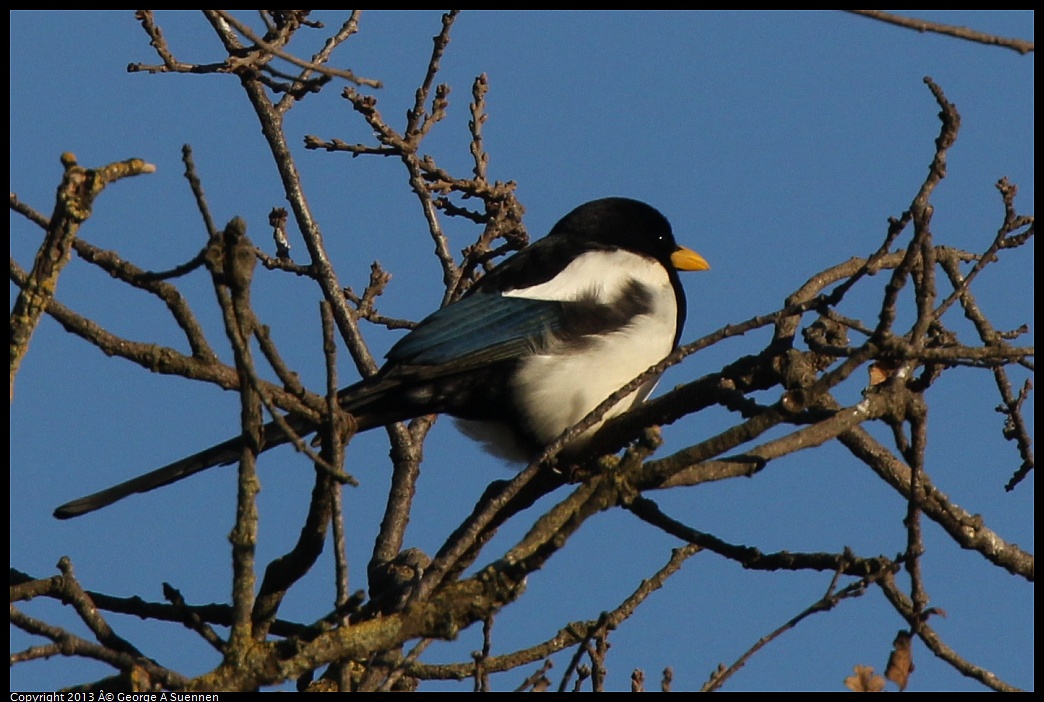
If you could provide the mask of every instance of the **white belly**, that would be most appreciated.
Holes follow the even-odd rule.
[[[548,444],[564,431],[581,420],[612,394],[670,353],[674,335],[675,317],[672,310],[668,320],[647,316],[638,317],[634,324],[611,335],[575,356],[535,356],[526,360],[516,378],[516,394],[530,425],[541,444]],[[645,399],[656,385],[655,378],[613,406],[596,425],[587,431],[580,439],[590,436],[605,420],[618,415]]]
[[[651,291],[652,307],[647,313],[638,315],[627,325],[604,336],[585,337],[584,342],[575,348],[553,348],[522,360],[513,382],[515,401],[530,432],[540,445],[547,445],[567,429],[580,421],[604,400],[671,352],[677,326],[677,306],[673,289],[663,266],[621,251],[619,257],[628,257],[624,266],[619,261],[602,277],[604,288],[596,291],[597,298],[611,303],[611,291],[626,289],[626,279],[635,279]],[[487,451],[509,460],[528,460],[532,458],[513,441],[510,428],[472,420],[457,420],[465,434],[486,444]],[[656,379],[652,379],[612,407],[597,424],[575,440],[572,446],[583,443],[608,419],[618,415],[645,399],[656,385]],[[591,294],[591,289],[565,290],[558,284],[544,284],[508,294],[537,299],[568,299]],[[582,257],[572,264],[581,267],[589,265]]]

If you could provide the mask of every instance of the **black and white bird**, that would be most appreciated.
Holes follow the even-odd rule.
[[[686,314],[686,299],[677,272],[707,270],[710,265],[697,253],[676,243],[668,220],[653,207],[633,199],[607,198],[582,204],[560,220],[547,236],[515,254],[486,274],[460,299],[425,318],[387,353],[387,362],[377,374],[339,392],[340,403],[364,430],[428,414],[443,413],[456,417],[465,433],[483,442],[492,453],[510,459],[529,459],[616,391],[669,354],[677,346]],[[91,512],[135,493],[151,491],[216,465],[235,463],[243,444],[237,437],[152,472],[59,507],[54,516],[64,519]],[[614,417],[645,399],[655,384],[653,380],[615,405],[601,421]],[[275,424],[265,427],[265,450],[289,440]],[[574,451],[599,428],[597,424],[569,445]],[[295,428],[309,434],[315,428],[295,419]]]

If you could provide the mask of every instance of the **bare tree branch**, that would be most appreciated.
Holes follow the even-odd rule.
[[[1034,51],[1034,43],[1025,40],[1005,38],[977,31],[964,27],[949,25],[906,17],[879,10],[846,10],[849,12],[873,19],[922,32],[932,32],[980,43],[1005,47],[1012,49],[1021,54],[1025,54]]]

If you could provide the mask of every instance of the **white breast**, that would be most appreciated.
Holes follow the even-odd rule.
[[[649,291],[652,305],[648,313],[636,316],[631,323],[603,337],[595,338],[575,349],[562,349],[524,359],[515,379],[515,397],[531,429],[541,444],[548,444],[566,429],[578,422],[609,396],[671,352],[677,324],[677,303],[667,272],[659,262],[628,252],[582,254],[552,281],[505,294],[533,299],[560,300],[595,299],[608,305],[616,301],[636,281]],[[605,420],[622,413],[648,396],[656,384],[655,378],[615,405],[598,424],[576,441],[587,439]],[[459,422],[467,433],[486,442],[494,453],[506,458],[520,458],[515,452],[505,447],[497,433],[491,435],[488,427],[477,432],[473,422]],[[571,283],[578,280],[588,281],[586,285]]]

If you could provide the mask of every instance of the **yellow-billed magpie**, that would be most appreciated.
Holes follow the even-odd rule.
[[[676,271],[709,269],[703,257],[676,243],[668,220],[653,207],[630,198],[606,198],[582,204],[560,220],[547,236],[515,254],[486,274],[460,299],[425,318],[387,353],[387,362],[376,375],[339,391],[339,401],[363,430],[436,412],[456,416],[466,434],[483,442],[493,454],[512,459],[529,458],[586,415],[610,395],[669,354],[678,343],[686,313],[686,299]],[[237,437],[159,469],[55,509],[55,516],[64,519],[88,513],[135,493],[146,492],[212,467],[237,461],[243,442]],[[655,384],[654,379],[605,413],[603,421],[644,400]],[[289,441],[282,431],[273,422],[265,427],[265,450]],[[308,434],[315,428],[298,418],[290,418],[294,429]],[[597,429],[597,425],[569,446],[575,450]]]

